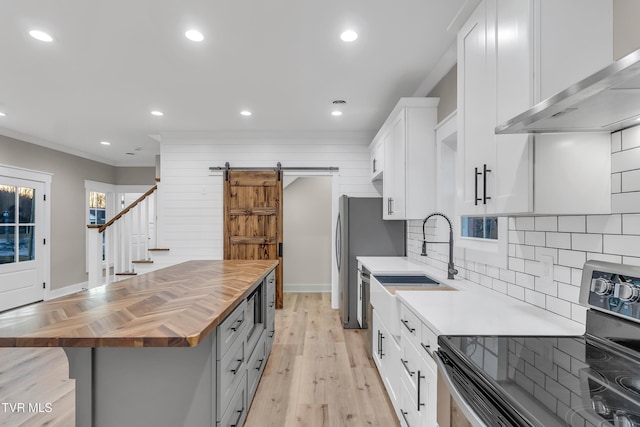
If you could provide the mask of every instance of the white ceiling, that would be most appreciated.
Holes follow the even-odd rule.
[[[160,147],[153,135],[189,132],[253,131],[302,132],[375,132],[401,96],[413,96],[456,37],[446,30],[465,0],[121,0],[99,1],[73,0],[0,0],[0,113],[0,133],[119,166],[152,165]],[[43,44],[27,35],[32,28],[48,32],[55,41]],[[185,30],[196,27],[206,36],[204,42],[194,43],[184,37]],[[349,45],[338,38],[345,28],[354,28],[360,37]],[[333,99],[346,99],[342,117],[331,117]],[[149,115],[154,108],[164,112],[163,118]],[[242,109],[252,110],[252,117],[239,116]],[[107,147],[98,143],[106,139],[113,144]]]

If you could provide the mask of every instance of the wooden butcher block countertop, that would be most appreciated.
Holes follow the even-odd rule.
[[[0,314],[0,347],[183,347],[196,346],[246,297],[278,262],[267,260],[246,261],[236,260],[219,260],[215,261],[190,261],[111,284],[48,301],[34,304]]]

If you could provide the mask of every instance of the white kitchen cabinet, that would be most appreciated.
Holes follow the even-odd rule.
[[[609,136],[605,134],[579,135],[574,134],[544,135],[495,135],[495,126],[525,111],[534,104],[567,87],[610,63],[612,59],[612,0],[569,0],[562,2],[547,0],[485,0],[478,7],[458,34],[458,113],[459,117],[458,160],[459,214],[467,215],[608,213],[610,209],[610,191],[605,187],[610,180],[609,159]],[[586,10],[585,14],[576,14],[574,10]]]
[[[401,355],[399,366],[402,388],[400,388],[399,407],[401,418],[405,424],[414,427],[436,427],[437,423],[436,417],[437,395],[437,366],[429,352],[437,348],[437,336],[410,311],[405,305],[401,303],[400,310],[401,337],[400,341]]]
[[[382,138],[380,138],[373,141],[371,145],[370,151],[371,163],[371,180],[375,181],[383,179],[384,165],[384,142]]]
[[[436,156],[435,133],[434,129],[437,123],[437,112],[438,98],[422,98],[401,98],[377,134],[371,146],[372,153],[376,149],[384,153],[383,160],[383,218],[390,220],[422,219],[435,208]]]
[[[401,385],[399,364],[398,361],[400,359],[401,349],[393,336],[382,321],[374,307],[373,311],[372,330],[372,340],[373,358],[388,394],[390,400],[398,416],[400,415],[398,406]]]

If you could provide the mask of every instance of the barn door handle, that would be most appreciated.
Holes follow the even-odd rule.
[[[283,243],[281,242],[279,243],[278,244],[278,257],[282,257],[283,255]]]

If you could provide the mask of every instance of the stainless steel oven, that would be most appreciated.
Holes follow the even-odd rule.
[[[640,267],[592,261],[584,264],[579,302],[587,307],[586,334],[579,336],[440,336],[437,361],[441,375],[438,391],[438,418],[440,427],[464,426],[555,427],[595,426],[602,427],[640,427]],[[461,420],[462,424],[454,424],[454,420]]]

